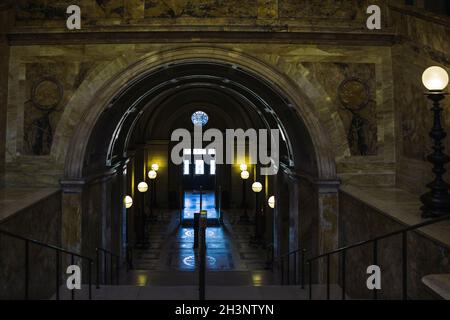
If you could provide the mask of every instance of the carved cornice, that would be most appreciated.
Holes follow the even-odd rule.
[[[450,17],[443,15],[438,14],[422,9],[416,8],[409,6],[398,5],[390,4],[389,9],[400,13],[418,18],[448,27],[450,27]]]
[[[208,43],[212,42],[217,43],[291,43],[314,44],[336,44],[334,43],[353,45],[390,45],[395,42],[395,34],[389,31],[377,32],[358,32],[353,29],[332,31],[296,31],[282,32],[249,30],[219,31],[203,31],[199,30],[179,31],[164,30],[158,31],[148,31],[118,28],[103,28],[99,31],[94,29],[81,32],[71,32],[62,30],[22,28],[13,30],[7,36],[10,45],[37,45],[72,44],[139,43]]]

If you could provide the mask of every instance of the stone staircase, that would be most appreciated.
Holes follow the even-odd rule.
[[[198,300],[198,286],[138,286],[120,285],[118,286],[101,286],[99,290],[92,286],[92,299],[95,300],[190,300]],[[303,289],[299,286],[206,286],[206,300],[236,300],[240,301],[271,300],[309,300],[308,288]],[[313,285],[313,300],[325,299],[325,285]],[[81,290],[77,290],[75,296],[76,300],[88,300],[88,290],[87,286],[83,286]],[[341,288],[334,284],[331,288],[331,299],[338,300],[341,298]],[[65,288],[61,288],[60,295],[60,300],[71,300],[71,293]],[[52,296],[52,301],[56,298]]]

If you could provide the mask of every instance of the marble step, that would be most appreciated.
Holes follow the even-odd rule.
[[[431,274],[433,275],[428,275],[422,278],[422,282],[429,288],[429,290],[439,297],[440,297],[445,300],[450,300],[450,274]]]
[[[198,300],[198,286],[101,286],[99,290],[92,286],[92,300]],[[309,300],[308,288],[303,289],[299,286],[206,286],[206,300]],[[313,300],[326,299],[325,292],[326,288],[324,285],[313,285]],[[81,290],[77,290],[75,294],[75,300],[88,300],[88,290],[87,286],[83,286]],[[341,288],[337,285],[331,285],[331,299],[338,300],[341,298]],[[71,300],[71,293],[65,288],[60,288],[60,300]],[[55,295],[51,298],[55,301]]]

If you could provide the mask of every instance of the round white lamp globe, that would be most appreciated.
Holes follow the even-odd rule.
[[[247,165],[245,164],[241,164],[240,166],[240,170],[243,171],[247,171]]]
[[[148,173],[148,177],[152,180],[156,179],[157,175],[157,172],[154,170],[150,170]]]
[[[127,195],[126,197],[125,195],[124,201],[124,205],[126,209],[127,209],[131,208],[133,204],[133,200],[132,197]]]
[[[263,187],[261,183],[259,182],[254,182],[252,185],[252,190],[256,193],[258,193],[262,191]]]
[[[153,171],[158,171],[159,169],[159,165],[155,163],[154,165],[153,163],[151,167]]]
[[[242,171],[241,173],[241,177],[243,180],[247,180],[249,177],[249,172],[247,171]]]
[[[428,90],[433,91],[443,91],[447,86],[449,82],[449,78],[448,74],[446,70],[438,66],[432,66],[425,70],[422,76],[422,81],[424,85]]]
[[[137,185],[139,186],[137,187],[139,192],[144,193],[148,191],[148,184],[145,182],[141,182]]]
[[[275,196],[271,196],[268,200],[268,204],[270,208],[274,209],[275,207]]]

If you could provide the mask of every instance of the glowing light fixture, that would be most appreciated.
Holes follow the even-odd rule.
[[[144,193],[148,191],[148,184],[145,182],[141,182],[137,185],[139,186],[137,187],[139,192]]]
[[[240,170],[243,171],[247,171],[247,164],[244,163],[240,165]]]
[[[127,196],[124,197],[124,205],[126,209],[127,209],[131,208],[133,204],[133,200],[132,197],[127,195]]]
[[[148,173],[148,177],[152,180],[156,179],[157,177],[157,172],[154,170],[150,170]]]
[[[248,179],[250,174],[249,173],[248,171],[242,171],[241,173],[241,177],[243,180],[247,180]]]
[[[263,187],[261,183],[259,182],[255,182],[252,184],[252,188],[253,192],[258,193],[262,191]]]
[[[159,165],[155,163],[151,165],[152,170],[156,172],[159,170]]]
[[[430,218],[444,216],[450,213],[450,202],[449,185],[444,181],[445,165],[450,161],[450,157],[443,152],[445,143],[444,140],[446,136],[445,127],[443,124],[442,114],[444,113],[444,109],[441,105],[447,94],[445,90],[449,82],[449,77],[446,70],[437,66],[433,66],[425,70],[422,77],[422,81],[424,85],[429,91],[426,97],[432,102],[433,124],[430,132],[430,136],[433,141],[433,152],[427,157],[428,161],[432,163],[433,167],[432,171],[435,177],[433,182],[427,184],[429,191],[420,197],[423,206],[421,208],[423,218]]]
[[[274,209],[275,207],[275,196],[271,196],[268,200],[268,204],[270,208]]]
[[[422,81],[424,85],[428,90],[433,91],[443,91],[447,86],[449,82],[449,78],[448,74],[446,70],[438,66],[433,66],[428,68],[424,71],[424,72],[422,76]]]

